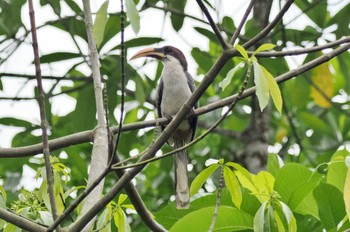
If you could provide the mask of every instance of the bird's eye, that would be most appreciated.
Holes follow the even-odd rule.
[[[168,47],[165,48],[165,53],[168,54],[171,52],[171,49]]]

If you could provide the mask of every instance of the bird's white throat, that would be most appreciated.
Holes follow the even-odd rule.
[[[164,113],[172,116],[175,115],[182,106],[191,95],[191,91],[189,87],[186,74],[182,66],[178,60],[172,56],[168,56],[164,63],[164,67],[162,75],[162,79],[164,83],[162,99],[161,107],[163,112]]]

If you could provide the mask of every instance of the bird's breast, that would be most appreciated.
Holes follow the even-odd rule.
[[[179,110],[191,95],[192,94],[190,89],[188,85],[187,78],[184,72],[183,74],[173,75],[176,74],[174,72],[172,76],[168,75],[163,75],[163,81],[164,83],[162,99],[161,105],[162,113],[167,115],[174,116]]]

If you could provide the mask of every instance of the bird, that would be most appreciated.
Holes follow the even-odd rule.
[[[156,105],[158,117],[166,117],[171,119],[180,109],[194,91],[196,87],[194,80],[188,71],[187,67],[188,65],[185,57],[182,51],[172,46],[165,46],[158,48],[147,48],[140,51],[130,58],[130,60],[136,59],[142,57],[149,57],[154,58],[160,61],[164,64],[160,80],[157,89]],[[188,159],[185,148],[184,150],[177,152],[174,156],[175,190],[176,208],[181,209],[185,209],[189,208],[190,202],[190,194],[187,171]],[[183,146],[193,140],[196,132],[198,118],[193,114],[193,110],[198,107],[198,101],[190,112],[191,116],[183,120],[179,126],[169,138],[167,143],[175,149]],[[164,130],[165,126],[161,126],[162,130]]]

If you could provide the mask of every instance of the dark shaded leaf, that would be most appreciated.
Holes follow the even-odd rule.
[[[57,53],[53,53],[41,56],[40,59],[40,63],[48,63],[55,62],[77,58],[81,57],[81,55],[77,53],[63,52],[55,52]]]

